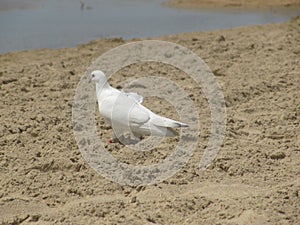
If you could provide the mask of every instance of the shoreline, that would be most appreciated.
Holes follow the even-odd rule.
[[[180,9],[183,15],[176,9],[161,5],[161,1],[155,3],[161,10],[159,15],[160,19],[156,21],[149,23],[150,19],[142,20],[141,24],[138,21],[129,33],[127,27],[122,26],[117,32],[110,30],[112,24],[100,22],[105,20],[97,17],[97,21],[102,25],[101,29],[91,19],[85,19],[90,23],[90,28],[83,33],[79,31],[86,28],[83,22],[86,13],[94,13],[90,12],[79,13],[79,8],[74,8],[77,13],[74,18],[80,26],[72,25],[71,29],[72,35],[65,29],[61,30],[62,27],[56,26],[55,20],[52,21],[51,16],[44,18],[50,21],[46,26],[38,23],[31,25],[30,18],[35,18],[35,21],[39,21],[41,13],[48,12],[46,7],[38,7],[38,5],[31,5],[25,1],[25,3],[7,2],[0,3],[0,10],[3,10],[3,25],[5,20],[10,21],[13,28],[9,29],[4,25],[3,38],[1,38],[1,49],[0,54],[15,51],[35,49],[42,47],[55,49],[62,48],[74,47],[79,44],[88,42],[95,39],[113,37],[121,37],[128,41],[132,38],[152,38],[158,36],[173,34],[179,34],[183,32],[189,32],[224,29],[246,25],[263,24],[286,21],[295,15],[299,14],[300,10],[287,7],[283,9],[267,8],[269,9],[255,8],[249,10],[244,8],[234,7],[222,7],[211,6],[207,8],[202,8],[202,12]],[[21,29],[14,25],[16,21],[14,14],[20,12],[24,17],[24,28]],[[176,25],[174,27],[169,21],[168,16],[172,17]],[[194,26],[190,25],[193,20],[198,21]],[[134,11],[139,10],[146,10],[138,6]],[[68,15],[74,14],[72,7]],[[14,12],[8,11],[5,16],[5,10],[15,10]],[[182,0],[183,3],[194,0]],[[221,3],[226,0],[213,1]],[[157,29],[156,23],[161,23]],[[56,37],[56,32],[62,32]],[[63,5],[67,9],[70,5]],[[19,36],[14,34],[20,32]],[[168,15],[168,11],[173,12]],[[130,15],[127,19],[130,21]],[[147,29],[148,25],[151,29]],[[130,24],[126,22],[125,25]],[[51,29],[47,28],[48,25]]]
[[[93,43],[101,42],[105,42],[118,43],[118,42],[123,43],[146,40],[153,40],[158,39],[156,40],[167,39],[172,37],[181,36],[192,35],[202,33],[204,34],[221,32],[226,31],[231,31],[237,29],[251,29],[256,27],[263,26],[281,24],[290,23],[290,22],[295,20],[299,20],[300,16],[294,16],[287,20],[279,23],[257,24],[253,25],[239,26],[227,29],[226,28],[222,29],[208,30],[199,31],[187,32],[183,32],[171,34],[163,35],[164,36],[136,37],[127,39],[125,38],[119,37],[99,38],[93,39],[89,41],[77,44],[71,47],[48,48],[44,48],[28,49],[12,51],[1,53],[0,52],[0,56],[2,56],[12,54],[36,52],[45,51],[58,51],[71,50],[84,47],[85,46],[93,45]]]
[[[300,9],[300,1],[294,0],[274,0],[276,1],[268,0],[264,1],[254,0],[246,1],[248,0],[242,0],[237,2],[233,0],[167,0],[162,4],[168,7],[187,9],[239,9],[262,10],[283,8],[288,9]]]

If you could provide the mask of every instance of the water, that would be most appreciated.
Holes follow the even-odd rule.
[[[13,51],[43,48],[54,48],[71,47],[94,39],[114,37],[120,37],[127,39],[142,37],[151,37],[177,33],[230,28],[238,26],[279,22],[287,20],[296,15],[300,14],[300,10],[254,11],[226,10],[206,10],[200,11],[173,9],[161,5],[162,0],[81,0],[84,4],[84,9],[81,8],[80,1],[72,0],[1,0],[0,5],[8,2],[13,9],[4,11],[0,10],[0,53]],[[21,2],[23,9],[15,9]]]

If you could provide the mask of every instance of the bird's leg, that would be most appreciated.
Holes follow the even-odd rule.
[[[120,142],[114,131],[112,129],[112,139],[109,140],[109,143],[120,143]]]
[[[143,136],[139,134],[135,133],[133,133],[133,135],[137,144],[139,142],[142,140],[143,140]]]
[[[114,139],[109,139],[109,141],[107,142],[112,143],[117,143],[119,141]]]
[[[113,130],[112,132],[112,137],[113,138],[109,139],[109,143],[117,143],[118,141],[118,140]]]

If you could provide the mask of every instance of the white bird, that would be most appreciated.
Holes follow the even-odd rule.
[[[116,133],[120,131],[130,131],[137,139],[143,135],[164,136],[171,137],[177,136],[177,132],[171,128],[188,127],[188,125],[165,117],[159,116],[141,104],[144,98],[136,93],[127,93],[118,90],[110,86],[104,73],[99,70],[91,72],[91,80],[96,83],[96,91],[99,110],[101,116],[113,126],[113,138],[112,142],[117,140]]]

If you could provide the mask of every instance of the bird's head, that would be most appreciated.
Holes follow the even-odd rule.
[[[91,75],[91,81],[95,82],[96,83],[104,85],[107,81],[106,75],[101,71],[100,70],[96,70],[92,72]]]

